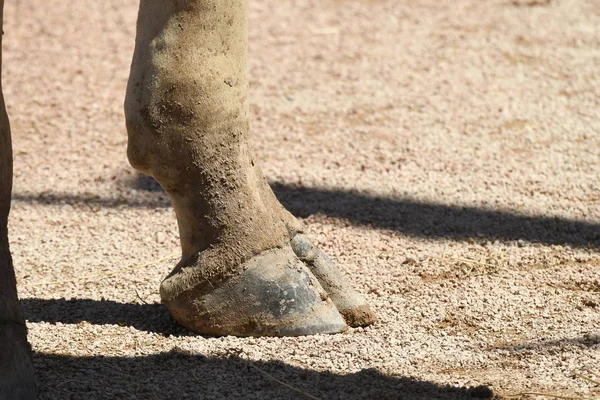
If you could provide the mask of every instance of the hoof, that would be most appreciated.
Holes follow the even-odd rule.
[[[178,293],[173,289],[182,286],[177,283],[177,279],[184,279],[185,274],[175,273],[166,278],[161,285],[161,298],[176,320],[186,328],[201,334],[247,336],[294,336],[333,333],[341,332],[347,329],[346,323],[313,274],[296,256],[289,246],[265,251],[239,266],[239,273],[221,282],[212,282],[207,278],[190,289]],[[203,268],[196,264],[186,268]]]
[[[312,245],[312,244],[304,234],[296,234],[291,242],[292,249],[295,253],[309,268],[316,277],[346,321],[349,326],[356,327],[367,326],[376,322],[376,316],[362,295],[352,288],[348,281],[335,265],[331,259],[321,250]]]

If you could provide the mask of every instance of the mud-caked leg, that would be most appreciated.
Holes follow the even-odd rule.
[[[7,224],[10,204],[12,181],[12,154],[10,130],[3,97],[0,84],[0,400],[6,400],[35,399],[35,387],[30,347],[27,341],[27,330],[17,295],[16,282],[9,248]],[[2,20],[3,0],[0,0],[0,23]],[[0,51],[0,71],[1,69],[1,49]]]
[[[292,247],[291,240],[303,230],[298,221],[282,207],[273,194],[257,162],[249,137],[247,58],[247,0],[195,0],[163,1],[141,0],[139,12],[136,43],[125,105],[129,137],[128,154],[131,164],[140,171],[155,177],[171,197],[179,225],[183,258],[161,285],[161,298],[176,319],[186,327],[200,333],[226,335],[295,335],[340,332],[347,326],[329,295],[309,267],[321,264],[298,258],[298,246]],[[362,320],[372,322],[373,316],[365,302],[360,300],[361,312],[371,316]]]

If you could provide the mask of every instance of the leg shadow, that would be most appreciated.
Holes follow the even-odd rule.
[[[447,399],[491,398],[491,390],[485,387],[467,388],[440,385],[405,377],[389,377],[369,369],[346,375],[306,370],[279,362],[251,362],[235,356],[237,349],[232,349],[221,357],[205,357],[176,349],[169,352],[144,357],[77,357],[37,353],[33,357],[40,385],[40,399],[280,399],[299,399],[312,398],[274,381],[273,377],[317,398],[328,399]],[[94,324],[115,324],[166,335],[190,335],[172,320],[165,307],[159,304],[125,304],[108,300],[74,299],[28,299],[21,300],[27,321],[73,324],[85,321]]]
[[[462,240],[473,238],[479,240],[501,240],[512,241],[521,240],[550,245],[562,245],[584,248],[600,248],[600,222],[539,215],[528,215],[498,210],[424,202],[412,199],[379,196],[348,190],[304,187],[275,182],[270,184],[276,195],[285,207],[295,215],[303,218],[319,213],[348,220],[355,224],[376,228],[392,230],[416,237]],[[63,194],[23,195],[17,193],[13,195],[13,200],[27,203],[89,205],[109,208],[128,207],[151,208],[171,206],[167,195],[153,178],[139,174],[133,179],[126,180],[122,183],[136,190],[137,196],[117,198],[103,198],[95,196],[83,196]]]
[[[296,216],[305,217],[318,213],[345,219],[357,224],[398,231],[411,236],[431,238],[448,238],[458,240],[464,240],[469,238],[493,240],[520,240],[551,245],[566,245],[576,247],[600,247],[600,223],[558,217],[532,216],[497,210],[422,202],[418,200],[377,196],[366,193],[325,188],[314,188],[298,187],[280,183],[271,183],[273,190],[284,206]]]
[[[143,357],[74,357],[38,353],[33,356],[39,382],[39,399],[46,399],[262,399],[407,399],[414,400],[492,398],[492,391],[486,387],[466,388],[438,385],[434,383],[411,378],[385,376],[374,370],[369,369],[345,375],[303,369],[280,362],[252,362],[238,357],[225,355],[221,358],[195,355],[176,348],[168,352]]]
[[[26,298],[21,300],[24,315],[27,321],[36,322],[75,324],[86,321],[92,324],[130,326],[142,331],[156,333],[166,336],[172,335],[176,336],[189,335],[188,331],[178,325],[170,315],[166,307],[161,304],[134,304],[120,303],[110,300],[74,299],[44,299]]]
[[[448,238],[461,240],[475,238],[507,240],[523,240],[552,245],[567,245],[575,247],[600,247],[600,223],[556,217],[532,216],[496,210],[422,202],[417,200],[378,196],[347,190],[324,188],[315,188],[291,185],[279,182],[270,182],[271,186],[278,198],[287,209],[295,215],[303,218],[319,213],[348,220],[356,224],[398,231],[412,236],[434,238]],[[152,193],[159,193],[163,190],[153,178],[139,174],[131,183],[134,188]]]

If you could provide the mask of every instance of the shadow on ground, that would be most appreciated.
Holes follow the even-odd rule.
[[[270,185],[283,205],[295,215],[304,218],[314,214],[323,214],[347,220],[355,224],[397,231],[411,236],[433,238],[446,238],[460,240],[471,238],[491,240],[520,240],[551,245],[566,245],[576,247],[600,247],[600,223],[590,222],[557,217],[531,216],[502,211],[423,202],[411,199],[383,197],[347,190],[302,187],[275,182]],[[138,193],[130,198],[112,199],[93,197],[46,194],[39,196],[14,195],[13,200],[46,204],[84,204],[105,207],[169,207],[171,202],[154,179],[140,174],[132,180],[123,182]]]
[[[596,332],[597,333],[588,333],[581,336],[556,339],[541,339],[512,345],[494,346],[492,349],[507,350],[513,353],[524,352],[528,352],[532,351],[538,354],[544,351],[556,352],[558,350],[566,349],[574,347],[582,348],[582,349],[594,347],[600,345],[600,333]]]
[[[226,349],[220,357],[207,357],[175,348],[168,352],[148,356],[130,357],[78,357],[35,353],[34,358],[40,389],[40,399],[271,399],[457,399],[490,398],[493,392],[487,387],[464,388],[440,385],[407,377],[389,377],[369,368],[353,374],[341,375],[298,368],[281,362],[251,362],[241,358],[236,348]],[[41,322],[75,324],[85,321],[92,324],[114,324],[166,335],[191,335],[175,324],[164,307],[158,304],[127,304],[87,299],[22,299],[24,315],[29,322]],[[304,392],[297,392],[273,378]]]
[[[303,369],[280,362],[251,362],[236,356],[236,349],[232,349],[221,357],[208,357],[192,354],[177,348],[167,352],[149,356],[131,357],[83,357],[61,356],[37,353],[33,356],[39,384],[39,399],[228,399],[337,399],[457,399],[490,398],[492,393],[488,387],[464,388],[437,385],[433,383],[405,377],[389,377],[369,368],[352,374],[340,375]]]
[[[74,299],[46,299],[24,298],[21,302],[26,320],[30,322],[41,322],[71,324],[77,324],[84,321],[98,325],[111,325],[130,326],[142,331],[160,334],[166,336],[178,336],[191,334],[184,329],[177,325],[170,315],[166,307],[161,304],[136,304],[120,303],[110,300]]]
[[[421,202],[417,200],[382,197],[350,191],[315,188],[295,187],[279,183],[273,183],[272,188],[282,203],[296,216],[305,217],[318,213],[347,220],[357,224],[398,231],[412,236],[461,240],[469,238],[496,240],[523,240],[531,242],[555,245],[568,245],[576,247],[600,247],[600,224],[563,218],[521,215],[504,211]]]

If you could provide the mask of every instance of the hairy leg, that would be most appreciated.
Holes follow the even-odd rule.
[[[35,386],[29,345],[27,341],[27,332],[24,319],[18,299],[15,276],[9,249],[7,224],[10,205],[12,182],[12,154],[10,128],[0,84],[0,400],[9,399],[35,399]],[[0,0],[0,21],[2,21],[3,0]],[[0,51],[0,70],[1,68],[1,49]]]
[[[185,326],[199,333],[245,335],[294,335],[338,332],[346,328],[338,308],[352,325],[363,325],[373,322],[374,316],[360,295],[350,289],[333,264],[301,235],[302,226],[276,199],[259,166],[250,141],[247,66],[247,0],[197,0],[163,1],[141,0],[139,12],[136,43],[125,105],[129,137],[128,154],[131,163],[138,171],[154,176],[171,197],[177,218],[181,237],[182,259],[161,285],[161,297],[176,319]]]

